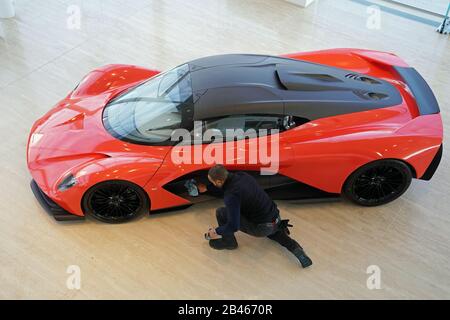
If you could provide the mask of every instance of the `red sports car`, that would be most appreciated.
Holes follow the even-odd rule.
[[[188,181],[205,182],[207,170],[213,165],[209,161],[176,162],[173,158],[196,148],[205,151],[213,145],[224,147],[223,161],[229,170],[249,171],[275,199],[327,199],[344,195],[356,203],[367,206],[384,204],[397,198],[407,190],[413,178],[429,180],[437,169],[442,155],[443,128],[438,104],[430,88],[418,72],[394,54],[358,49],[336,49],[276,56],[235,54],[206,57],[188,62],[164,73],[131,65],[107,65],[88,74],[73,91],[33,125],[27,147],[27,163],[32,176],[32,190],[42,205],[58,220],[80,219],[89,214],[104,222],[125,222],[141,214],[171,208],[181,208],[213,197],[207,193],[195,196],[186,188]],[[185,144],[171,138],[177,129],[184,129],[195,134],[194,122],[202,123],[199,129],[223,133],[229,129],[265,129],[267,133],[229,140],[204,140],[200,143]],[[276,139],[279,155],[276,159],[276,170],[270,174],[259,174],[263,160],[226,162],[241,157],[237,154],[264,140]]]

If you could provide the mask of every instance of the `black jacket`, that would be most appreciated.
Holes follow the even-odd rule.
[[[277,217],[279,212],[277,206],[257,182],[255,179],[245,172],[229,173],[223,187],[224,199],[228,217],[226,225],[218,227],[216,231],[219,235],[231,234],[239,230],[240,224],[240,215],[242,214],[249,221],[256,224],[271,222]]]

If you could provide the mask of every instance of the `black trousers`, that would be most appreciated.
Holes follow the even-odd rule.
[[[289,236],[286,229],[281,229],[279,224],[269,223],[256,223],[249,221],[246,217],[241,214],[240,221],[240,226],[239,230],[250,235],[257,237],[267,237],[273,241],[277,242],[291,252],[293,252],[297,249],[302,249],[299,243],[293,239]],[[216,210],[216,218],[219,226],[222,226],[226,224],[228,219],[227,210],[225,207],[221,207]],[[231,237],[234,237],[234,235],[223,235],[224,240]]]

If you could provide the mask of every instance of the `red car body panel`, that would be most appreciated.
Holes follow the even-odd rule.
[[[99,182],[111,179],[121,179],[131,181],[143,187],[156,171],[164,159],[170,147],[150,148],[146,146],[130,144],[114,138],[104,129],[102,121],[103,108],[108,101],[121,92],[160,72],[131,66],[117,65],[109,65],[89,73],[80,83],[77,88],[33,125],[29,138],[27,150],[27,160],[29,169],[34,179],[43,192],[67,211],[80,216],[84,215],[81,206],[81,199],[86,189]],[[57,189],[58,185],[68,172],[77,172],[77,177],[79,184],[61,194]]]
[[[190,204],[189,200],[168,191],[163,186],[177,178],[191,172],[209,168],[212,164],[175,165],[171,158],[171,153],[179,152],[178,147],[141,145],[125,142],[112,137],[105,129],[102,120],[103,109],[107,102],[120,93],[159,73],[158,71],[125,65],[109,65],[90,72],[73,91],[33,125],[27,147],[27,164],[33,178],[45,194],[64,209],[77,216],[83,216],[82,199],[86,191],[99,182],[113,179],[130,181],[142,187],[147,193],[153,210],[175,207]],[[312,62],[362,73],[388,81],[396,87],[404,100],[396,106],[318,119],[278,134],[280,148],[279,173],[321,190],[331,193],[340,193],[344,183],[350,174],[363,165],[375,160],[388,158],[404,160],[413,170],[416,178],[422,177],[441,146],[443,137],[441,114],[420,115],[414,96],[400,75],[395,71],[394,66],[407,67],[405,62],[393,54],[357,49],[336,49],[314,52],[289,54],[284,57]],[[75,186],[63,192],[58,190],[58,184],[70,173],[74,174],[79,182]],[[228,167],[232,170],[258,170],[262,165],[258,163],[233,165]],[[245,144],[255,143],[256,138],[245,140]],[[225,150],[234,148],[231,144]],[[203,144],[202,149],[209,147]]]

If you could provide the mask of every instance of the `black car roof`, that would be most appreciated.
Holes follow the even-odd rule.
[[[234,114],[270,114],[299,116],[310,120],[337,115],[375,109],[397,105],[402,102],[402,98],[396,88],[386,81],[350,71],[313,63],[291,59],[272,56],[243,54],[230,54],[201,58],[188,63],[190,70],[194,99],[194,119],[198,120]]]

